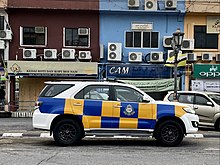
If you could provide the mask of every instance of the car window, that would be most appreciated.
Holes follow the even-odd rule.
[[[185,94],[179,94],[178,101],[181,103],[193,104],[194,98],[194,94],[187,94],[183,93]]]
[[[208,94],[208,95],[216,104],[220,105],[220,95],[218,94]]]
[[[78,93],[76,94],[75,98],[78,99],[84,99],[99,100],[109,100],[109,86],[99,86],[91,85],[93,86],[88,86],[82,90]]]
[[[173,101],[174,99],[174,93],[171,93],[168,97],[169,102],[170,101]],[[177,99],[179,96],[179,94],[177,94]]]
[[[46,86],[42,92],[41,93],[39,97],[53,97],[68,89],[74,85],[66,84],[52,84],[50,85],[46,85]]]
[[[206,103],[211,101],[206,97],[202,95],[196,95],[195,104],[202,105],[206,105],[208,104]]]
[[[132,102],[142,102],[143,100],[143,95],[134,89],[128,87],[116,86],[115,87],[115,98],[118,100],[116,101]]]

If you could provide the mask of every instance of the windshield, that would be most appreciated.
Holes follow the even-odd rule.
[[[216,104],[220,105],[220,94],[208,94],[208,95]]]

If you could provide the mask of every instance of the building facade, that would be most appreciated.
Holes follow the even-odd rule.
[[[40,91],[44,87],[44,81],[53,80],[80,78],[96,78],[97,74],[99,57],[99,3],[94,1],[89,2],[71,1],[42,0],[38,1],[32,0],[23,0],[19,1],[13,0],[8,0],[5,10],[8,14],[10,27],[13,33],[13,37],[10,43],[10,52],[7,60],[8,78],[8,90],[11,96],[8,96],[11,110],[17,104],[16,95],[16,91],[20,93],[18,94],[19,102],[19,108],[22,109],[28,108],[33,105]]]
[[[113,1],[100,0],[100,44],[102,45],[104,54],[101,57],[101,61],[103,65],[101,76],[118,78],[119,79],[134,80],[136,82],[129,81],[125,81],[136,85],[140,84],[147,94],[158,94],[154,97],[157,99],[163,99],[164,93],[171,89],[167,88],[162,90],[154,80],[167,80],[168,83],[173,76],[173,69],[164,65],[168,57],[173,56],[171,42],[172,36],[178,27],[183,31],[184,29],[185,1],[147,0],[111,0]],[[164,83],[164,86],[170,86],[170,84]],[[179,85],[180,89],[183,85]],[[139,82],[135,80],[141,80]]]
[[[170,57],[174,57],[172,45],[172,36],[178,27],[185,33],[184,40],[180,53],[186,55],[187,61],[187,66],[178,67],[178,89],[183,90],[190,90],[194,88],[193,84],[202,83],[204,88],[205,84],[210,85],[210,80],[215,82],[215,86],[218,87],[220,41],[219,30],[219,11],[220,5],[218,0],[205,1],[201,0],[196,1],[168,0],[101,0],[97,1],[89,0],[85,1],[53,0],[41,0],[37,1],[33,0],[4,0],[0,2],[0,31],[0,51],[2,62],[0,69],[1,73],[1,82],[5,87],[7,101],[11,110],[22,109],[28,108],[32,106],[44,84],[45,81],[57,80],[92,79],[116,78],[127,83],[133,84],[141,88],[156,99],[162,99],[168,90],[173,90],[174,83],[173,78],[173,68],[165,65]],[[209,73],[200,73],[202,67],[206,67]],[[214,76],[200,76],[206,74],[216,75]],[[196,76],[197,71],[200,77]],[[19,101],[19,107],[16,106]],[[1,34],[4,34],[2,39]]]
[[[188,56],[188,64],[186,67],[186,76],[185,83],[186,83],[185,90],[194,90],[209,91],[220,92],[220,80],[219,82],[220,76],[220,0],[202,0],[192,1],[186,0],[186,14],[184,20],[184,26],[185,38],[192,40],[194,44],[192,49]]]

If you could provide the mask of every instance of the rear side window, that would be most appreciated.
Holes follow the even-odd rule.
[[[53,97],[68,89],[74,85],[66,84],[50,84],[52,85],[47,85],[46,87],[41,93],[39,97]]]
[[[175,94],[171,93],[168,98],[169,101],[174,101],[174,95]],[[177,93],[177,99],[179,97],[179,93]]]
[[[98,85],[100,86],[90,85],[92,86],[88,86],[82,90],[78,93],[76,94],[75,98],[78,99],[82,99],[97,100],[109,100],[109,86],[102,86]]]
[[[179,102],[182,103],[193,104],[194,100],[194,94],[180,94],[178,98]]]

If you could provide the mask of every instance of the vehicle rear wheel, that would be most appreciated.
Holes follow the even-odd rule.
[[[220,131],[220,119],[218,119],[215,124],[215,129],[216,131]]]
[[[53,130],[53,136],[55,141],[58,145],[65,146],[71,145],[75,144],[80,141],[83,136],[82,135],[82,129],[79,124],[75,121],[70,119],[64,119],[60,121],[55,125],[55,126]]]
[[[179,123],[175,121],[168,120],[163,122],[159,125],[159,126],[156,131],[155,137],[159,142],[161,145],[165,146],[169,146],[171,147],[179,145],[182,141],[184,136],[184,132],[182,127]]]

